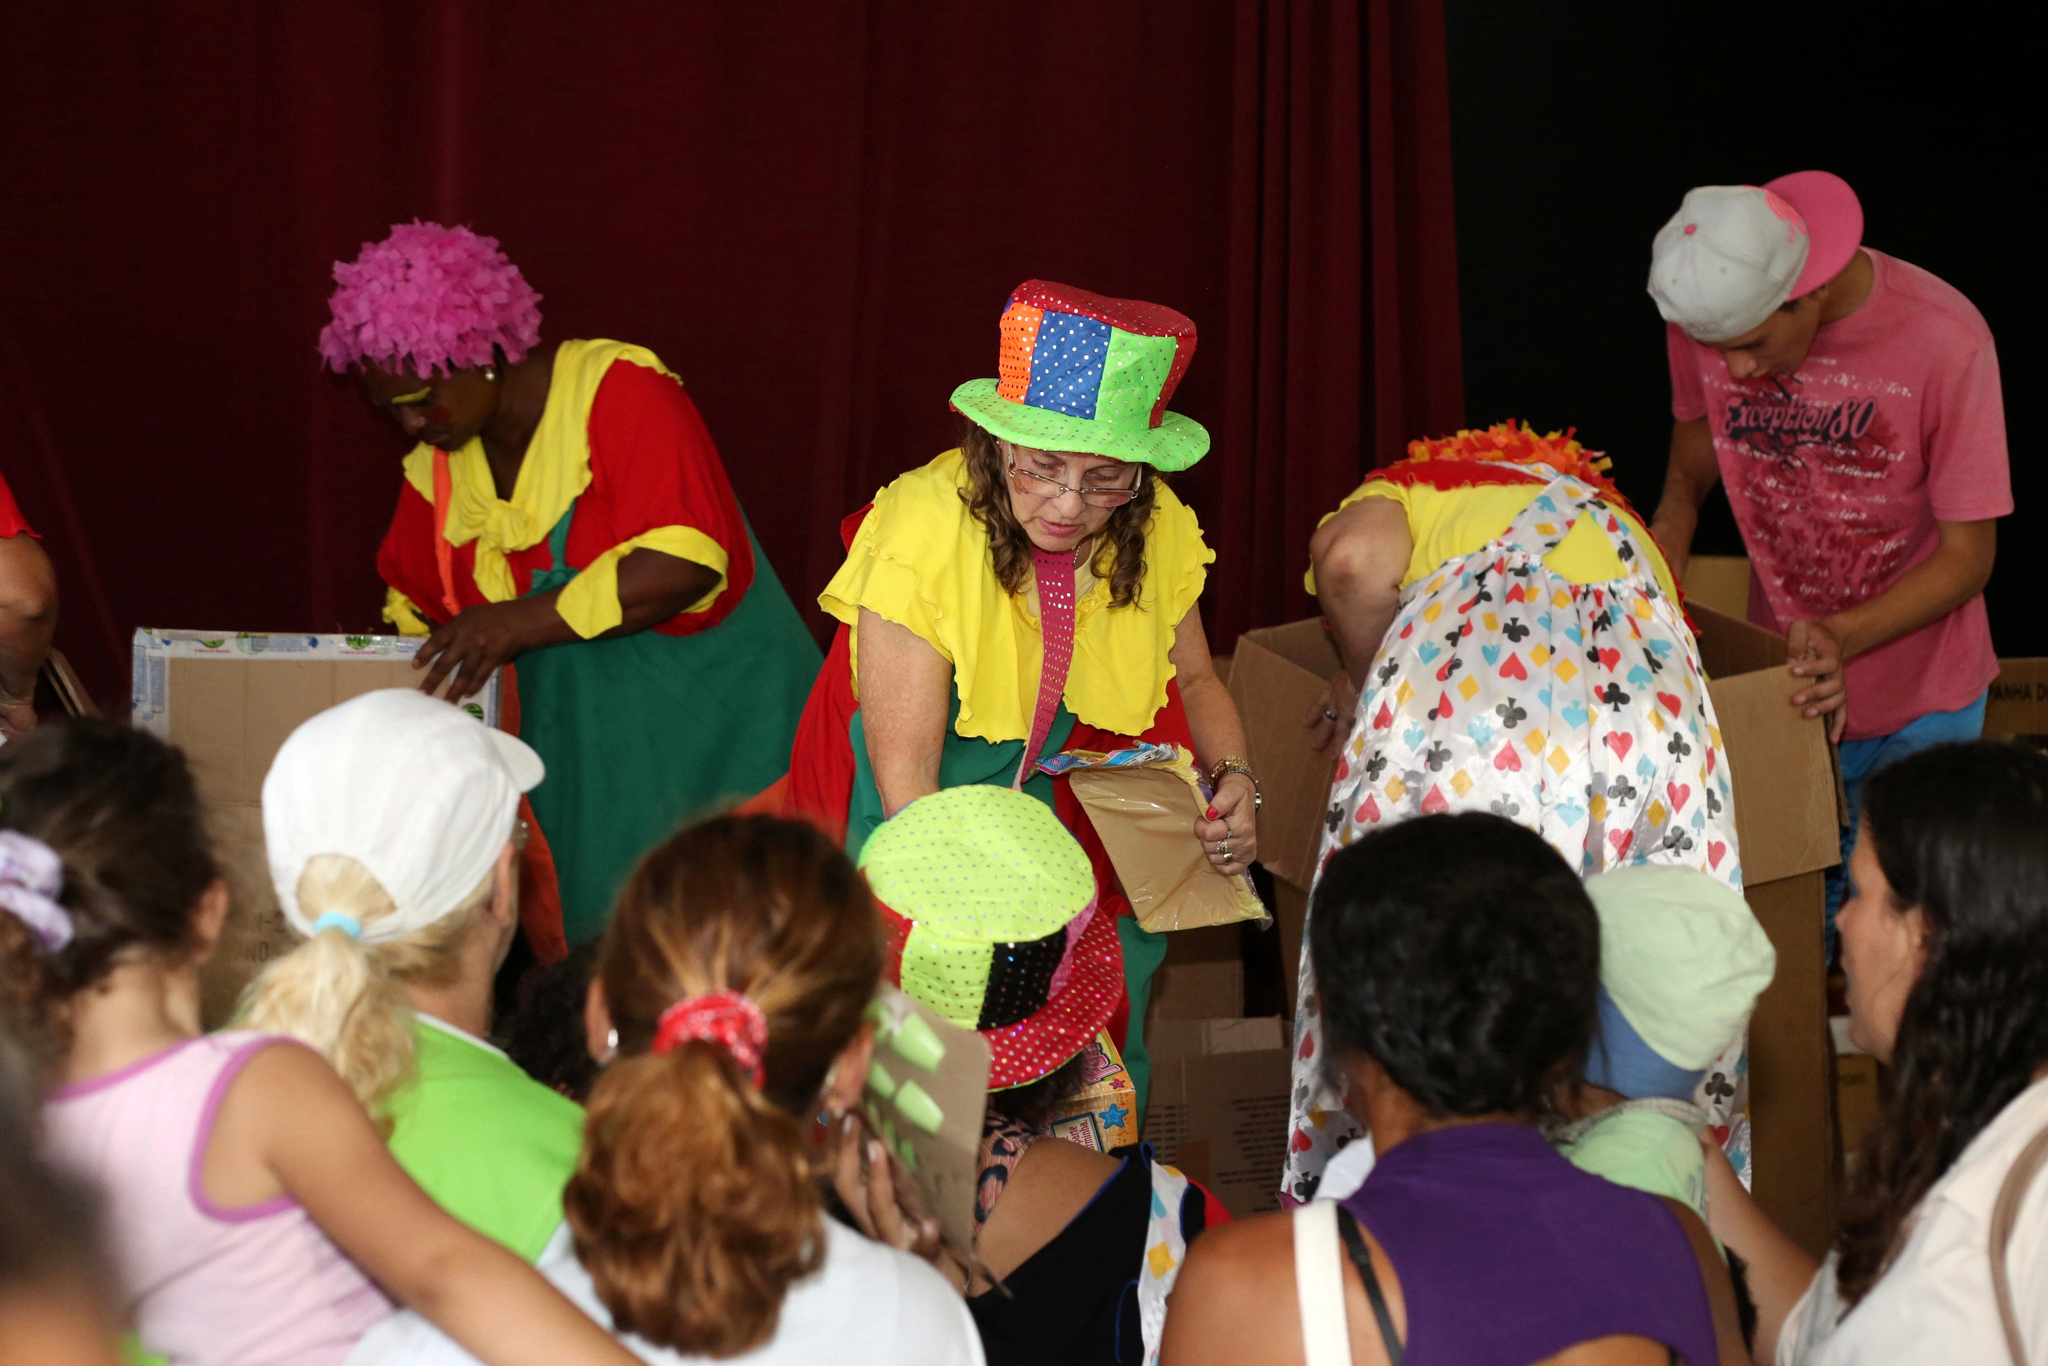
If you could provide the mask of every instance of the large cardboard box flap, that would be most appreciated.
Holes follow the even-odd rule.
[[[144,630],[134,635],[132,663],[132,723],[178,746],[186,755],[209,813],[216,850],[231,890],[233,907],[219,948],[202,974],[203,1014],[209,1026],[224,1022],[244,984],[267,962],[298,942],[277,908],[263,844],[261,797],[263,780],[280,746],[299,724],[328,707],[377,689],[415,687],[421,676],[411,665],[421,639],[378,635],[331,635]],[[499,681],[495,676],[463,707],[489,726],[498,724]]]
[[[1259,860],[1272,874],[1306,891],[1313,881],[1331,785],[1341,742],[1316,753],[1302,721],[1341,664],[1319,617],[1241,634],[1233,658],[1229,686],[1245,727],[1248,760],[1259,776],[1263,799],[1259,815]]]
[[[1999,675],[1990,686],[1983,733],[1989,737],[2048,736],[2048,657],[2001,659]]]
[[[1788,700],[1802,683],[1788,672],[1784,638],[1748,623],[1695,604],[1692,613],[1735,796],[1735,815],[1745,883],[1754,885],[1829,867],[1839,862],[1839,805],[1835,767],[1823,720],[1806,718]]]

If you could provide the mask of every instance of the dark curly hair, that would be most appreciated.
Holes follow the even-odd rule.
[[[1576,1074],[1598,1019],[1599,930],[1597,916],[1576,874],[1543,838],[1522,826],[1484,812],[1419,817],[1374,832],[1334,855],[1322,874],[1309,923],[1310,950],[1326,1033],[1326,1060],[1362,1054],[1380,1063],[1394,1082],[1439,1118],[1505,1112],[1533,1118],[1543,1111],[1559,1079]]]
[[[1926,961],[1905,1002],[1893,1050],[1894,1084],[1890,1102],[1865,1140],[1838,1235],[1837,1286],[1852,1306],[1881,1278],[1902,1245],[1913,1209],[1968,1145],[2029,1082],[2048,1052],[2048,756],[2010,743],[1979,742],[1933,747],[1890,765],[1871,778],[1864,794],[1862,837],[1871,841],[1897,914],[1917,906],[1926,921]]]
[[[1033,566],[1033,544],[1011,510],[1007,473],[996,436],[970,421],[961,436],[970,482],[960,495],[972,515],[987,529],[996,574],[1006,591],[1013,595],[1023,592]],[[1162,478],[1159,472],[1142,465],[1138,496],[1112,512],[1101,535],[1091,568],[1110,583],[1112,607],[1126,607],[1136,602],[1145,572],[1145,538]]]

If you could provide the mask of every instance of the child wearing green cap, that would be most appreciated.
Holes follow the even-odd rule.
[[[1596,875],[1585,883],[1601,922],[1600,1025],[1584,1068],[1584,1082],[1566,1102],[1582,1116],[1551,1137],[1576,1166],[1620,1184],[1683,1201],[1705,1217],[1707,1197],[1705,1154],[1699,1137],[1707,1128],[1707,1113],[1692,1101],[1702,1084],[1713,1085],[1707,1070],[1741,1034],[1775,967],[1774,949],[1742,897],[1719,879],[1693,869],[1664,865],[1639,865]]]

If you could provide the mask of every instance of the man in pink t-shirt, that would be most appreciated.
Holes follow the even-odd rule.
[[[1676,573],[1683,573],[1702,500],[1722,480],[1754,565],[1749,617],[1788,636],[1793,673],[1813,681],[1792,699],[1809,716],[1828,715],[1851,790],[1852,822],[1866,773],[1916,747],[1980,733],[1985,693],[1997,670],[1982,594],[1995,557],[1995,519],[2013,510],[1997,357],[1989,328],[1964,295],[1923,269],[1861,245],[1862,209],[1849,185],[1829,173],[1808,170],[1756,187],[1706,187],[1692,191],[1656,240],[1649,288],[1666,320],[1675,423],[1666,485],[1652,525]]]

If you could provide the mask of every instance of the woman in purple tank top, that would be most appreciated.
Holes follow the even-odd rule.
[[[1168,1366],[1389,1363],[1395,1366],[1519,1366],[1552,1361],[1580,1366],[1678,1362],[1702,1366],[1747,1362],[1727,1273],[1706,1229],[1688,1208],[1581,1173],[1546,1144],[1534,1122],[1561,1079],[1575,1076],[1597,1021],[1599,923],[1578,879],[1542,837],[1495,816],[1473,813],[1420,818],[1371,833],[1329,861],[1316,890],[1309,945],[1330,1050],[1324,1066],[1345,1069],[1351,1108],[1377,1144],[1379,1161],[1355,1196],[1219,1227],[1193,1246],[1170,1303],[1161,1359]]]

